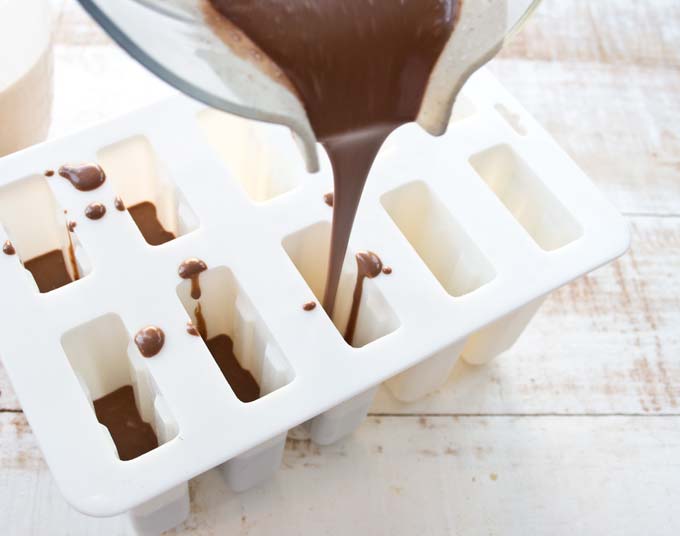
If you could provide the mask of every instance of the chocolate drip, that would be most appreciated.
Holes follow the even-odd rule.
[[[357,253],[355,257],[357,264],[357,275],[350,313],[345,333],[345,340],[348,344],[352,344],[355,333],[361,299],[363,291],[363,283],[365,278],[373,278],[378,276],[381,272],[383,267],[381,259],[373,252],[368,251]]]
[[[155,205],[150,202],[146,201],[127,208],[129,212],[146,241],[151,245],[161,245],[175,238],[174,234],[164,229],[157,216],[157,211]]]
[[[156,326],[146,326],[136,333],[134,340],[142,356],[149,358],[158,354],[164,345],[165,337],[163,330]]]
[[[200,333],[196,327],[190,322],[187,323],[187,327],[186,329],[187,333],[193,336],[200,336]]]
[[[114,204],[115,208],[119,211],[124,211],[125,209],[126,208],[122,199],[120,196],[116,196],[114,200]]]
[[[206,323],[203,313],[202,315],[202,310],[200,302],[197,302],[194,311],[194,315],[196,319],[196,328],[200,335],[204,340],[207,338],[207,330]]]
[[[303,310],[306,311],[311,311],[315,309],[316,307],[316,303],[315,301],[311,301],[306,303],[303,305]]]
[[[50,169],[49,169],[45,171],[44,174],[47,177],[51,177],[55,174],[54,170]]]
[[[94,202],[86,206],[85,212],[85,216],[92,220],[98,220],[102,218],[106,213],[106,206],[99,202]]]
[[[67,223],[67,227],[69,231],[70,232],[74,232],[75,229],[77,225],[77,222],[75,221],[68,221]]]
[[[178,269],[179,276],[183,279],[191,279],[191,297],[196,300],[201,297],[201,291],[199,279],[200,273],[208,269],[205,262],[197,258],[189,258],[181,263]]]
[[[17,252],[16,251],[11,241],[7,240],[8,241],[5,241],[2,248],[3,252],[7,255],[13,255]]]
[[[95,413],[99,422],[108,428],[117,450],[119,458],[124,461],[133,459],[158,447],[158,439],[150,424],[143,420],[136,405],[133,388],[131,385],[126,385],[98,399],[93,402]]]
[[[92,163],[85,163],[76,165],[63,165],[59,168],[58,172],[60,176],[69,180],[76,189],[83,191],[90,191],[96,189],[104,183],[106,176],[104,171],[98,164]]]
[[[329,192],[329,193],[324,194],[324,201],[329,207],[333,207],[334,203],[334,196],[333,192]]]
[[[242,32],[280,69],[288,83],[292,85],[304,106],[314,132],[327,151],[334,172],[334,207],[331,243],[323,306],[330,316],[333,312],[342,264],[364,184],[375,157],[385,138],[398,126],[416,119],[431,72],[452,32],[460,7],[459,0],[350,1],[332,0],[304,1],[258,0],[209,0],[213,7]]]
[[[223,333],[210,339],[206,340],[206,344],[215,361],[237,397],[243,402],[250,402],[259,398],[260,394],[260,387],[250,372],[242,367],[238,361],[234,353],[233,342],[231,338]]]

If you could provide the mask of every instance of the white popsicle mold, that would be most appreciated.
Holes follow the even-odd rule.
[[[67,500],[80,511],[99,517],[128,512],[137,531],[150,535],[179,523],[188,512],[187,480],[218,465],[232,489],[242,490],[263,482],[278,469],[288,431],[326,445],[351,432],[365,417],[377,386],[384,381],[399,400],[414,400],[440,387],[461,353],[470,363],[483,363],[512,345],[549,292],[624,253],[630,241],[626,223],[563,151],[486,71],[479,71],[467,84],[446,135],[434,139],[415,125],[404,126],[388,138],[371,172],[351,239],[334,324],[320,307],[304,312],[302,304],[322,295],[332,210],[322,200],[333,184],[326,159],[319,174],[308,174],[287,129],[235,119],[179,97],[68,138],[30,148],[0,161],[0,241],[11,238],[19,255],[0,255],[0,283],[11,310],[4,314],[0,354],[56,480]],[[260,384],[261,398],[244,404],[235,395],[201,339],[186,333],[186,322],[196,320],[188,281],[179,280],[176,267],[189,256],[203,259],[210,269],[199,276],[203,293],[200,301],[209,337],[224,333],[232,338],[237,358]],[[130,461],[120,461],[108,430],[97,421],[91,401],[127,384],[132,385],[140,414],[155,429],[160,446]],[[76,256],[85,276],[43,295],[19,262],[66,243],[64,208],[78,222]],[[354,346],[342,340],[356,272],[352,252],[374,250],[394,272],[366,280]],[[158,204],[161,220],[179,237],[157,247],[147,244],[129,214],[112,208],[116,194],[130,204],[148,200]],[[58,175],[47,179],[36,173],[66,162],[100,161],[109,179],[92,192],[79,192]],[[166,343],[159,355],[145,360],[131,341],[134,332],[152,323],[166,332]],[[81,215],[90,201],[103,201],[109,210],[103,219],[91,222]]]

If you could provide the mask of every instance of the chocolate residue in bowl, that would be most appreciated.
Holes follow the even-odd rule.
[[[143,357],[149,358],[158,354],[161,350],[164,344],[165,339],[165,335],[162,329],[156,326],[146,326],[140,330],[135,334],[134,341]]]
[[[60,176],[68,180],[77,189],[81,191],[90,191],[95,189],[102,185],[106,178],[105,172],[98,164],[92,163],[84,163],[75,165],[63,165],[59,168],[58,172]]]
[[[102,218],[106,213],[106,209],[105,205],[99,202],[93,202],[86,206],[85,213],[86,217],[92,220],[98,220]]]
[[[197,258],[190,258],[183,261],[178,268],[178,274],[183,279],[191,279],[191,297],[196,300],[201,297],[201,291],[199,279],[200,273],[208,269],[205,262]]]

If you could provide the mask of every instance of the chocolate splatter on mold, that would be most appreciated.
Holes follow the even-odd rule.
[[[98,220],[102,218],[106,213],[106,209],[105,205],[99,202],[91,202],[85,209],[85,216],[92,220]]]
[[[125,211],[126,208],[124,203],[121,197],[120,196],[116,196],[114,200],[114,205],[117,211]]]
[[[316,307],[316,303],[315,301],[311,301],[306,303],[303,305],[303,310],[306,311],[311,311],[315,309]]]
[[[95,189],[102,185],[106,179],[106,175],[104,171],[98,164],[92,163],[85,163],[74,165],[63,165],[59,168],[58,172],[60,176],[66,179],[77,189],[81,191],[90,191]]]
[[[183,279],[191,279],[191,296],[195,301],[201,297],[201,291],[199,277],[201,273],[208,269],[205,262],[197,258],[190,258],[183,261],[178,268],[178,275]]]
[[[54,170],[50,169],[44,171],[44,175],[47,177],[51,177],[54,176],[55,173]]]
[[[149,358],[158,354],[161,350],[164,344],[165,339],[165,335],[162,329],[156,326],[147,326],[139,330],[135,335],[134,340],[142,356]]]
[[[4,242],[2,249],[3,253],[7,255],[13,255],[17,252],[16,251],[11,241],[8,240]]]
[[[334,195],[333,191],[328,193],[324,194],[323,198],[324,198],[325,205],[326,203],[329,207],[333,207],[334,201]]]

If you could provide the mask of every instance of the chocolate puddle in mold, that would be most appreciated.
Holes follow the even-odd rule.
[[[152,202],[145,201],[129,207],[127,209],[146,241],[151,245],[160,245],[176,238],[175,234],[165,229],[158,218],[156,206]],[[119,211],[121,209],[116,205]]]
[[[333,223],[323,307],[332,317],[344,258],[356,212],[367,176],[379,149],[387,136],[399,126],[416,119],[432,71],[452,32],[460,10],[460,0],[343,1],[337,0],[300,1],[264,0],[208,0],[213,8],[248,38],[255,47],[250,56],[256,59],[264,55],[280,69],[281,83],[294,89],[303,104],[315,134],[325,148],[331,162],[334,176]]]
[[[225,378],[238,398],[243,402],[250,402],[260,398],[260,388],[257,382],[249,371],[241,366],[234,352],[233,341],[228,335],[221,334],[205,340],[206,345]]]
[[[126,385],[98,399],[93,402],[95,413],[99,422],[107,427],[112,437],[120,459],[124,461],[133,459],[158,447],[158,439],[151,425],[143,420],[136,405],[132,385]]]
[[[25,269],[30,271],[41,293],[45,293],[61,287],[76,280],[80,279],[80,273],[77,262],[74,245],[71,235],[72,230],[69,222],[66,225],[68,238],[67,259],[62,249],[56,249],[30,259],[23,263]],[[68,268],[69,264],[71,268],[70,272]]]

